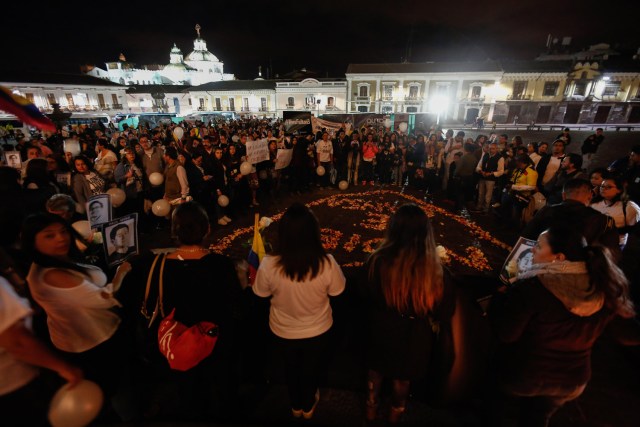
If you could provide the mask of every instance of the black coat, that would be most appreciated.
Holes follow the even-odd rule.
[[[538,277],[516,282],[506,295],[503,300],[492,303],[492,317],[497,335],[503,346],[499,352],[499,363],[502,379],[510,384],[526,385],[539,382],[542,378],[548,385],[579,386],[587,383],[591,374],[591,351],[596,340],[607,329],[614,338],[626,344],[633,344],[640,339],[640,328],[634,320],[622,319],[605,306],[592,315],[582,317],[574,314],[539,281]]]

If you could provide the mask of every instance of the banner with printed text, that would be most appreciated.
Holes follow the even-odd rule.
[[[312,133],[312,127],[311,112],[303,111],[305,112],[293,111],[283,111],[283,120],[285,132],[290,133],[307,134]]]

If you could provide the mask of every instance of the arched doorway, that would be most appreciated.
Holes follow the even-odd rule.
[[[174,96],[173,101],[175,112],[176,114],[180,114],[180,105],[179,101],[177,97],[175,97]]]

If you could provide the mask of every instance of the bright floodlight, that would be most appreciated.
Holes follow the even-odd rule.
[[[441,114],[447,110],[448,105],[449,101],[447,97],[443,95],[436,95],[433,99],[431,103],[431,110],[437,114],[436,123],[439,124],[440,122],[440,118]]]
[[[449,101],[447,97],[443,95],[436,95],[433,99],[431,104],[431,108],[434,112],[439,113],[441,113],[447,109]]]

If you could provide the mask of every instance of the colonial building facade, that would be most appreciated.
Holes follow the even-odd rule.
[[[305,78],[301,80],[266,80],[259,78],[254,80],[215,82],[187,89],[194,112],[234,112],[240,114],[250,114],[273,117],[282,117],[283,111],[309,111],[315,114],[347,113],[347,81],[336,79],[327,79]]]
[[[348,112],[388,113],[427,112],[437,114],[442,122],[473,123],[479,116],[488,122],[505,123],[524,123],[603,124],[640,122],[640,60],[625,60],[617,57],[604,60],[511,61],[451,62],[413,64],[350,64],[346,73],[348,88]]]
[[[0,76],[0,84],[27,99],[39,108],[43,113],[49,113],[53,111],[52,104],[59,104],[63,111],[72,112],[95,113],[105,113],[113,115],[127,109],[127,102],[126,87],[109,81],[85,75],[39,73],[37,72],[22,72],[18,73],[2,72]]]
[[[50,112],[55,102],[65,111],[114,115],[120,113],[163,112],[184,115],[201,112],[229,112],[281,118],[284,111],[309,111],[316,115],[354,113],[434,113],[440,122],[455,124],[474,123],[480,117],[487,123],[613,124],[640,123],[640,54],[627,58],[617,54],[604,44],[592,46],[589,50],[578,54],[544,55],[536,60],[522,61],[435,62],[388,64],[349,64],[345,78],[319,77],[319,73],[301,69],[271,80],[263,79],[260,72],[255,80],[238,80],[222,72],[222,63],[206,50],[206,44],[198,34],[193,51],[185,59],[177,46],[170,52],[171,63],[160,70],[144,69],[138,74],[123,60],[108,68],[114,72],[103,75],[97,69],[82,75],[0,72],[0,84],[27,98],[44,112]],[[196,83],[205,77],[215,80],[200,84]]]

